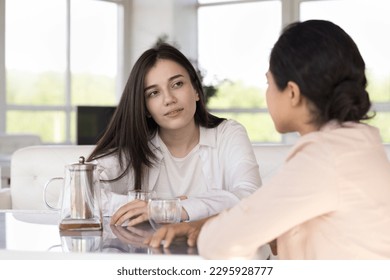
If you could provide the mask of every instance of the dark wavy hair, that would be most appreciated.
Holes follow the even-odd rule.
[[[196,111],[194,117],[196,124],[208,128],[212,128],[217,126],[225,119],[216,117],[208,112],[205,105],[205,99],[201,80],[196,70],[189,60],[176,48],[166,43],[163,43],[145,51],[139,58],[132,69],[125,88],[119,103],[109,124],[105,132],[88,159],[89,161],[111,155],[117,155],[121,167],[124,171],[118,178],[110,178],[110,181],[118,180],[127,174],[132,167],[134,174],[134,189],[141,189],[143,174],[146,168],[152,166],[156,157],[150,146],[150,140],[154,137],[158,130],[158,125],[152,118],[148,117],[145,101],[144,89],[145,81],[145,77],[151,68],[156,64],[159,59],[164,59],[173,61],[179,64],[188,72],[192,85],[200,97],[196,104]]]
[[[306,97],[310,102],[314,116],[312,121],[320,126],[331,120],[336,120],[341,123],[347,121],[359,121],[371,118],[368,114],[371,104],[369,96],[366,90],[367,82],[365,74],[365,63],[353,39],[342,29],[333,23],[323,20],[307,20],[309,21],[292,23],[286,27],[272,49],[270,57],[270,71],[279,90],[285,89],[289,81],[295,82],[299,87],[302,95]]]

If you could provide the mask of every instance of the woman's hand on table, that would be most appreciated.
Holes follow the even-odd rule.
[[[150,246],[155,248],[159,247],[163,243],[163,248],[168,248],[171,244],[175,238],[182,237],[186,237],[188,246],[192,247],[196,246],[198,236],[203,225],[209,218],[206,218],[201,220],[190,222],[186,222],[175,224],[168,225],[164,226],[157,230],[154,234],[150,236],[145,239],[144,243]]]
[[[128,226],[133,226],[140,223],[145,221],[148,220],[148,215],[147,202],[140,200],[135,200],[125,204],[118,209],[111,218],[110,224],[115,225],[121,225],[128,221],[127,227]]]
[[[120,207],[114,214],[111,219],[110,224],[115,225],[123,225],[127,220],[128,222],[127,226],[133,226],[148,220],[148,209],[147,207],[148,203],[144,201],[136,199],[136,200],[127,203]],[[184,208],[182,208],[181,220],[183,221],[188,220],[188,215]],[[180,200],[184,200],[189,197],[183,195],[178,197]]]

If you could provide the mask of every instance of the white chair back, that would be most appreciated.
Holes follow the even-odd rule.
[[[89,145],[85,146],[77,145],[63,145],[59,146],[53,145],[40,145],[27,147],[17,150],[13,155],[11,161],[11,189],[12,209],[47,209],[43,199],[43,190],[46,183],[50,178],[57,177],[63,177],[65,172],[65,165],[71,164],[77,162],[80,156],[87,158],[95,146]],[[50,185],[50,191],[47,196],[49,201],[58,201],[59,195],[61,191],[63,182],[58,182],[58,184],[54,183]]]
[[[10,184],[10,162],[12,154],[17,150],[24,147],[34,145],[41,145],[41,140],[40,136],[32,134],[0,134],[0,173],[1,175],[0,188],[9,188]]]

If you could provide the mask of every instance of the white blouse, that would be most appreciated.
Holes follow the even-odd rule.
[[[171,156],[157,134],[152,140],[151,144],[157,157],[155,164],[147,173],[146,184],[150,190],[155,190],[157,194],[164,194],[168,192],[175,196],[185,195],[189,198],[182,201],[182,205],[188,214],[190,220],[196,220],[213,215],[233,206],[243,198],[255,192],[261,185],[259,169],[250,140],[244,127],[236,121],[226,119],[217,128],[208,128],[200,127],[200,137],[199,144],[185,159],[176,159]],[[112,215],[119,207],[127,202],[127,191],[133,188],[134,177],[132,171],[118,181],[104,184],[106,188],[112,190],[107,195],[103,195],[103,203],[104,215]],[[116,157],[110,156],[97,160],[101,174],[100,178],[104,180],[116,178],[121,171]]]

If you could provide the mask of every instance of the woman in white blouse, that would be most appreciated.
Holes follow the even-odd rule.
[[[251,196],[213,218],[162,228],[145,242],[153,246],[160,246],[161,239],[165,239],[165,246],[169,246],[175,236],[188,236],[188,244],[194,246],[197,242],[200,255],[206,258],[218,259],[239,258],[255,258],[259,247],[276,239],[278,258],[286,259],[390,259],[390,166],[377,129],[361,122],[369,118],[368,114],[371,104],[366,88],[365,64],[354,41],[338,26],[328,21],[311,20],[294,23],[286,27],[271,51],[269,69],[267,73],[268,87],[266,94],[269,111],[277,130],[282,133],[297,131],[302,136],[291,150],[280,172]]]
[[[100,179],[113,192],[105,193],[103,199],[104,214],[112,216],[110,223],[120,225],[127,222],[129,226],[148,220],[146,201],[135,201],[128,203],[127,192],[133,189],[151,190],[160,195],[182,198],[182,220],[196,220],[213,215],[236,204],[243,198],[253,193],[261,184],[258,165],[245,128],[235,121],[219,118],[207,112],[204,100],[203,88],[199,76],[189,60],[176,48],[167,44],[162,44],[144,52],[134,65],[122,96],[110,124],[89,158],[97,162],[100,170]]]

